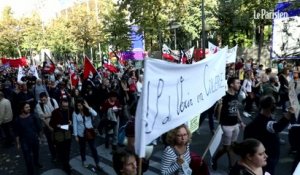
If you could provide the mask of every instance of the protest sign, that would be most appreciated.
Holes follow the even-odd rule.
[[[197,115],[194,117],[189,121],[188,122],[187,124],[190,131],[192,133],[196,131],[197,131],[197,130],[199,127],[199,122],[200,124],[199,118],[200,120],[200,115]]]
[[[186,64],[177,64],[155,59],[147,59],[145,62],[145,66],[143,90],[139,102],[135,120],[136,124],[135,126],[136,138],[135,146],[137,154],[141,157],[145,157],[145,146],[164,133],[182,124],[187,122],[197,115],[211,107],[214,103],[225,95],[225,59],[228,49],[224,48],[219,52],[201,61],[194,64],[184,65]]]
[[[214,136],[211,141],[211,142],[208,147],[209,151],[211,156],[213,156],[217,150],[219,145],[220,145],[222,139],[223,131],[221,128],[221,126],[219,125],[216,131]],[[204,155],[203,156],[204,158]]]

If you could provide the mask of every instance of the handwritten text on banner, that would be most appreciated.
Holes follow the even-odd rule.
[[[135,130],[136,134],[136,143],[135,148],[140,157],[143,157],[145,152],[145,146],[164,133],[192,119],[194,116],[198,115],[210,107],[225,94],[225,69],[227,50],[229,49],[225,48],[217,53],[197,63],[189,65],[176,64],[154,59],[147,59],[145,62],[145,66],[143,90],[137,109]]]

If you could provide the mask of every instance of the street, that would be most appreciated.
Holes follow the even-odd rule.
[[[0,148],[0,175],[24,175],[26,171],[26,168],[22,157],[22,153],[17,151],[15,147],[7,148]],[[286,128],[286,130],[280,134],[280,137],[285,140],[286,143],[281,145],[281,154],[279,163],[276,170],[276,175],[291,174],[290,170],[293,159],[293,155],[289,153],[288,133]],[[208,122],[209,121],[205,120],[200,129],[200,134],[194,132],[191,145],[191,150],[198,153],[199,155],[203,154],[212,136],[208,126]],[[42,175],[57,175],[64,174],[62,171],[56,168],[56,164],[51,162],[50,157],[49,151],[45,142],[40,145],[40,162],[44,167],[38,171]],[[101,163],[105,172],[110,175],[115,175],[112,166],[112,161],[111,149],[106,149],[104,146],[104,140],[102,136],[98,136],[96,144]],[[70,163],[73,170],[73,174],[77,175],[82,174],[82,175],[93,174],[92,172],[87,169],[82,167],[80,157],[78,145],[74,139],[72,142],[71,156]],[[160,157],[162,153],[164,146],[159,143],[155,148],[152,155],[150,159],[150,167],[148,171],[143,175],[152,175],[160,173]],[[228,160],[225,154],[218,162],[218,171],[212,171],[211,169],[211,174],[220,175],[226,174],[228,167]],[[210,157],[209,152],[205,158],[206,162],[210,165]],[[252,119],[243,117],[244,120],[247,124]],[[92,156],[87,157],[88,162],[93,163]],[[281,110],[277,109],[276,114],[278,117],[281,113]],[[242,134],[240,134],[240,141],[242,138]],[[215,126],[217,126],[217,122],[215,120]],[[90,155],[89,150],[87,155]]]

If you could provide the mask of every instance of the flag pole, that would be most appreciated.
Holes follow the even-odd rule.
[[[142,175],[142,158],[139,158],[138,161],[138,175]]]
[[[72,80],[71,76],[71,72],[69,68],[69,73],[70,85],[72,91],[73,89]]]

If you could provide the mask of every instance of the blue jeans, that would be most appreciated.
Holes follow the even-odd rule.
[[[21,141],[20,143],[21,147],[27,170],[27,174],[30,175],[34,175],[34,165],[38,165],[39,163],[39,142],[37,137],[36,139],[32,140]]]
[[[56,147],[57,156],[58,160],[62,163],[62,169],[69,175],[71,174],[71,168],[69,163],[70,157],[71,141],[71,139],[67,139],[62,142],[59,142],[55,143]]]
[[[51,154],[52,159],[55,159],[56,157],[56,150],[54,144],[53,137],[53,133],[48,127],[44,127],[43,130],[46,137],[48,143],[48,147]]]
[[[92,155],[92,156],[94,160],[96,165],[99,163],[99,159],[95,144],[95,139],[89,140],[88,140],[83,137],[78,137],[79,139],[79,144],[80,150],[81,160],[84,161],[86,160],[86,142],[87,142],[90,148]]]

